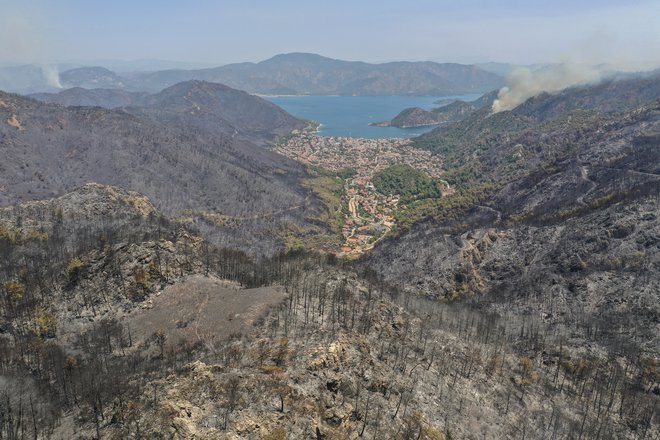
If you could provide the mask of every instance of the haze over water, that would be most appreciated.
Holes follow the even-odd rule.
[[[435,101],[460,99],[466,101],[471,101],[478,98],[481,94],[470,94],[466,95],[442,96],[431,97],[409,96],[287,96],[264,97],[297,117],[315,121],[321,123],[319,134],[326,136],[357,137],[368,138],[407,138],[414,137],[429,131],[437,126],[427,126],[418,128],[404,129],[393,127],[385,127],[369,126],[370,123],[379,122],[392,119],[405,108],[412,107],[418,107],[428,110],[441,106]]]

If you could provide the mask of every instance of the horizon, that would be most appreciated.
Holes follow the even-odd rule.
[[[496,63],[523,65],[569,62],[594,65],[603,63],[640,70],[652,69],[660,64],[659,56],[654,49],[660,46],[660,31],[653,21],[660,13],[660,3],[646,0],[627,5],[622,2],[589,0],[578,4],[562,1],[551,4],[507,0],[496,5],[486,2],[470,1],[455,5],[448,1],[422,1],[412,5],[397,0],[384,3],[371,0],[355,5],[342,1],[327,5],[309,4],[296,0],[288,0],[276,5],[261,1],[250,5],[202,0],[191,6],[149,1],[134,4],[121,0],[110,5],[89,3],[76,0],[57,5],[31,0],[16,4],[0,0],[0,65],[40,64],[88,64],[97,61],[124,63],[147,61],[203,67],[218,66],[240,62],[259,62],[276,55],[296,52],[317,54],[334,59],[375,63],[398,61],[456,62],[461,64]]]
[[[62,68],[59,73],[72,69],[90,67],[99,67],[120,73],[125,73],[145,71],[174,70],[200,70],[221,67],[233,64],[240,64],[244,63],[257,64],[282,56],[299,55],[317,56],[326,59],[343,62],[360,62],[375,65],[401,62],[414,63],[422,63],[429,62],[441,64],[455,64],[481,66],[496,65],[507,66],[511,68],[527,68],[560,66],[567,65],[603,69],[609,69],[624,72],[644,72],[659,69],[660,65],[639,66],[633,65],[629,67],[606,62],[582,63],[566,60],[550,61],[522,64],[496,60],[484,61],[477,61],[472,63],[449,61],[439,61],[427,59],[396,59],[378,62],[372,62],[355,59],[346,59],[330,57],[321,53],[293,51],[295,52],[277,53],[263,59],[252,61],[241,61],[230,63],[216,63],[201,61],[184,61],[172,59],[145,58],[123,59],[55,60],[48,62],[0,62],[0,67],[14,67],[29,66]],[[153,65],[162,67],[148,67]]]

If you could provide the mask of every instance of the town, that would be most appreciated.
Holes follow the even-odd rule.
[[[345,221],[342,230],[344,242],[337,255],[349,258],[357,256],[370,249],[396,225],[394,213],[401,208],[399,195],[384,195],[377,191],[372,182],[372,177],[377,173],[394,164],[405,164],[425,173],[437,180],[442,174],[441,159],[428,151],[414,148],[411,141],[406,139],[375,139],[336,137],[325,137],[306,132],[300,132],[278,144],[276,152],[310,166],[318,167],[335,172],[344,179],[344,196],[343,200]]]

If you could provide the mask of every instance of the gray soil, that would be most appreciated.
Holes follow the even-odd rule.
[[[123,323],[130,328],[134,339],[138,343],[146,340],[158,331],[164,331],[167,339],[166,346],[188,342],[193,343],[212,340],[225,339],[233,334],[249,332],[255,322],[266,313],[269,308],[283,301],[286,296],[285,290],[277,286],[251,289],[240,289],[235,285],[216,278],[199,275],[193,275],[167,288],[149,300],[149,307],[137,310],[126,317]]]

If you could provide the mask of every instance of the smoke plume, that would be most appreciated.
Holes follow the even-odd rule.
[[[50,65],[45,65],[41,67],[43,77],[47,84],[49,86],[60,89],[63,88],[60,81],[59,74],[57,67]]]
[[[532,97],[544,92],[556,92],[572,86],[594,84],[602,78],[601,72],[595,67],[566,63],[546,67],[535,71],[525,68],[517,68],[508,77],[508,85],[502,88],[492,106],[493,113],[512,109]]]
[[[0,65],[10,65],[33,64],[40,66],[44,82],[47,86],[55,88],[62,88],[57,68],[50,63],[48,53],[49,39],[43,34],[44,22],[43,16],[36,10],[29,8],[20,8],[7,4],[0,4],[2,11],[0,15]]]

